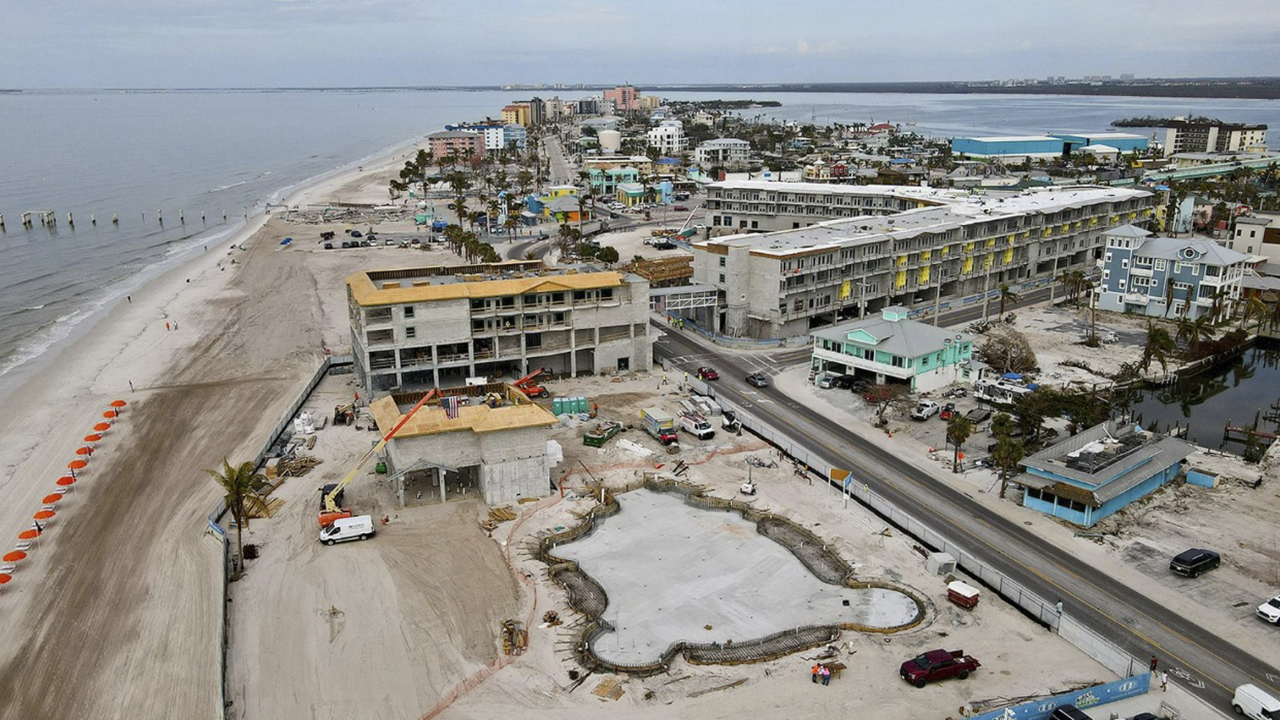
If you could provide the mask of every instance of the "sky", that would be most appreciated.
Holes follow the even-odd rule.
[[[6,3],[0,30],[0,88],[316,87],[589,83],[667,84],[969,80],[1134,73],[1142,77],[1280,76],[1280,3],[1275,0],[813,0],[631,0],[546,0],[540,3],[505,0],[42,0]]]

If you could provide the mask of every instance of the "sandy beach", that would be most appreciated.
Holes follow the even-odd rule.
[[[37,542],[0,591],[0,610],[9,629],[0,643],[0,718],[126,717],[145,718],[214,717],[218,714],[222,575],[220,545],[203,531],[206,516],[219,503],[219,491],[204,469],[251,458],[320,362],[325,344],[341,344],[346,326],[341,277],[371,261],[384,266],[429,262],[422,252],[387,248],[319,254],[312,240],[279,252],[278,239],[298,229],[261,216],[233,238],[137,290],[5,401],[0,412],[0,456],[6,501],[0,511],[0,530],[16,542],[88,434],[116,398],[129,402],[124,413],[107,434]],[[334,190],[362,186],[361,203],[410,152],[403,146],[386,157],[334,175],[287,198],[289,206],[325,201]]]

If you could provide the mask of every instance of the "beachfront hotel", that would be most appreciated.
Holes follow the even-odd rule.
[[[1148,222],[1153,213],[1154,195],[1141,190],[1091,186],[1075,186],[979,192],[921,187],[855,186],[768,182],[712,184],[708,204],[710,231],[727,226],[738,233],[693,243],[694,284],[715,287],[722,298],[714,329],[730,335],[763,338],[806,335],[813,329],[878,311],[887,306],[905,306],[912,317],[954,310],[998,295],[1001,283],[1016,291],[1035,289],[1067,269],[1091,269],[1102,253],[1104,232],[1119,225]],[[762,230],[782,222],[794,227],[768,232],[750,232],[756,222]]]
[[[607,373],[650,370],[652,363],[652,348],[647,319],[649,283],[640,276],[586,266],[549,269],[539,261],[511,261],[499,263],[360,272],[346,279],[355,371],[367,393],[459,386],[469,378],[518,378],[534,369],[547,368],[554,374]]]

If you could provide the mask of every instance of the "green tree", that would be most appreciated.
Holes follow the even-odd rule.
[[[1022,442],[1007,436],[999,437],[991,456],[992,460],[998,471],[1001,485],[999,497],[1003,499],[1005,497],[1009,479],[1018,472],[1019,463],[1025,455],[1025,450]]]
[[[1155,324],[1153,320],[1148,320],[1146,338],[1142,352],[1140,365],[1144,373],[1148,370],[1153,360],[1159,363],[1163,371],[1167,372],[1167,361],[1177,350],[1177,344],[1167,328]]]
[[[1192,352],[1197,351],[1205,341],[1212,339],[1215,333],[1211,316],[1206,314],[1201,314],[1195,320],[1191,322],[1188,338],[1188,350]]]
[[[251,516],[255,514],[265,514],[267,510],[267,501],[258,494],[258,490],[266,484],[265,477],[257,473],[254,464],[250,462],[244,462],[234,467],[224,458],[223,471],[205,470],[222,488],[224,495],[224,503],[231,513],[236,526],[237,560],[233,579],[239,579],[243,572],[243,553],[242,534],[243,528],[247,527]]]
[[[971,437],[973,430],[972,424],[962,415],[955,413],[947,423],[946,436],[948,442],[954,446],[953,465],[953,473],[960,473],[959,460],[959,455],[962,445]]]
[[[611,246],[604,246],[596,254],[596,258],[607,266],[611,266],[618,261],[620,257],[617,249]]]

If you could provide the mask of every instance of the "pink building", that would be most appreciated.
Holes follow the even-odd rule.
[[[604,90],[603,95],[604,99],[613,101],[615,106],[615,111],[625,111],[640,110],[641,108],[639,100],[640,94],[633,86],[619,86],[612,89]]]
[[[429,148],[438,162],[440,158],[452,155],[461,160],[469,160],[477,163],[485,153],[484,136],[479,133],[455,130],[434,133],[428,136]]]

